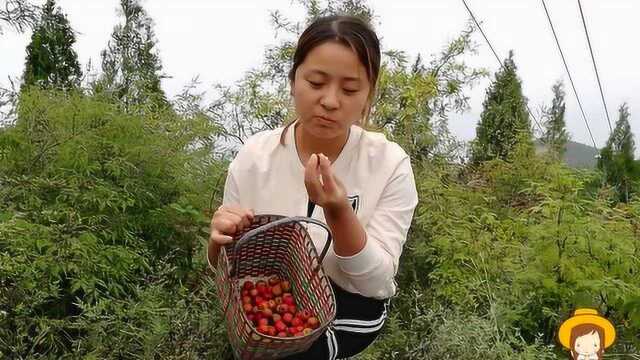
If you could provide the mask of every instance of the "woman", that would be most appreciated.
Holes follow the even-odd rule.
[[[331,280],[336,295],[337,315],[333,324],[308,351],[288,359],[332,359],[350,357],[362,351],[374,341],[385,321],[388,301],[396,292],[394,277],[397,273],[399,260],[418,199],[410,159],[404,150],[381,134],[365,130],[379,74],[381,54],[378,37],[363,21],[350,16],[332,16],[318,19],[303,32],[298,42],[289,77],[297,118],[284,127],[258,133],[248,139],[230,165],[226,181],[223,204],[212,217],[208,259],[214,264],[220,246],[231,241],[234,233],[250,225],[254,214],[265,213],[292,216],[306,215],[325,222],[331,230],[334,242],[323,263],[323,268]],[[319,251],[327,236],[319,227],[311,226],[308,230]]]
[[[615,326],[608,320],[600,315],[597,310],[588,308],[580,308],[575,310],[573,316],[564,321],[561,325],[558,331],[558,340],[566,349],[570,350],[571,359],[578,360],[599,360],[603,359],[605,349],[609,347],[614,343],[616,336]]]

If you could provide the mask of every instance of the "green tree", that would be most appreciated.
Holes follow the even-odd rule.
[[[106,49],[102,51],[102,75],[95,85],[96,92],[106,94],[118,100],[126,110],[132,110],[136,107],[149,105],[163,107],[168,104],[165,94],[161,87],[162,71],[161,61],[155,46],[157,41],[153,30],[153,22],[138,0],[121,0],[120,4],[123,23],[116,25]]]
[[[476,130],[476,138],[472,145],[472,159],[474,163],[490,160],[497,158],[507,160],[514,151],[519,143],[526,145],[532,144],[532,133],[529,115],[526,107],[527,99],[523,96],[521,82],[517,75],[517,68],[513,59],[513,51],[510,51],[509,56],[504,62],[502,69],[496,73],[495,79],[487,90],[480,121]]]
[[[66,16],[56,5],[54,0],[47,0],[42,10],[41,17],[32,35],[30,43],[27,47],[27,53],[23,77],[24,85],[30,86],[34,85],[42,87],[52,87],[60,89],[68,89],[78,86],[82,74],[76,53],[72,47],[76,40],[72,29]]]
[[[635,143],[629,122],[630,114],[627,104],[623,103],[619,108],[619,116],[616,125],[607,142],[606,146],[602,149],[598,163],[598,168],[604,171],[607,183],[615,188],[617,192],[619,201],[628,202],[634,191],[633,186],[639,175],[637,164],[634,160],[635,147]]]
[[[14,126],[0,130],[0,358],[139,358],[215,358],[223,340],[219,307],[215,304],[214,285],[203,270],[205,266],[202,244],[210,218],[202,210],[221,199],[225,163],[213,161],[211,149],[193,146],[214,132],[208,119],[196,114],[178,115],[170,109],[153,113],[128,114],[117,104],[99,96],[32,87],[23,91],[18,106],[18,120]],[[203,346],[178,346],[195,340]],[[190,323],[204,325],[198,330]],[[187,352],[199,352],[187,357]]]
[[[566,130],[565,115],[565,93],[563,88],[563,84],[561,81],[557,81],[552,88],[554,98],[553,98],[551,107],[544,110],[544,118],[543,122],[544,130],[541,140],[555,159],[561,159],[565,151],[566,144],[569,139],[569,135]]]

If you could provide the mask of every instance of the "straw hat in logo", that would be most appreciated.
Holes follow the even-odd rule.
[[[586,308],[582,308],[575,310],[574,315],[562,323],[559,329],[558,338],[560,342],[565,348],[570,349],[571,347],[570,341],[571,337],[571,332],[574,327],[584,324],[591,324],[596,325],[602,328],[604,332],[604,347],[607,348],[613,344],[615,340],[616,334],[615,328],[611,322],[598,314],[597,310]]]

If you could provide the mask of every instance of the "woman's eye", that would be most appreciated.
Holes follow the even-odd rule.
[[[310,81],[308,79],[308,81],[312,87],[317,88],[321,87],[322,85],[322,83]]]
[[[351,94],[356,94],[354,93],[358,92],[358,90],[346,89],[342,89],[346,92],[344,93]]]

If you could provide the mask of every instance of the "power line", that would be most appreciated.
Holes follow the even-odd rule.
[[[503,70],[507,70],[506,69],[502,61],[493,47],[490,42],[479,23],[476,19],[472,11],[469,7],[465,0],[462,0],[463,3],[473,20],[476,25],[493,53],[496,59],[500,65]],[[525,105],[528,112],[534,121],[541,133],[543,130],[538,121],[529,108],[528,104],[526,102]]]
[[[589,48],[591,57],[599,88],[607,119],[610,130],[612,133],[612,125],[610,119],[609,114],[603,93],[603,91],[600,79],[593,52],[588,31],[587,32],[587,27],[580,0],[578,0],[578,4],[586,36],[588,43]]]
[[[585,114],[579,97],[577,92],[566,61],[558,40],[554,27],[547,8],[545,1],[541,0],[548,20],[556,43],[559,51],[562,58],[563,63],[568,76],[575,96],[588,131],[594,146],[594,148],[598,148],[595,142]]]
[[[465,0],[462,0],[465,6],[472,18],[478,28],[492,51],[495,57],[501,66],[504,68],[502,61],[488,39],[484,32],[482,28],[476,19],[473,13],[467,4]]]

